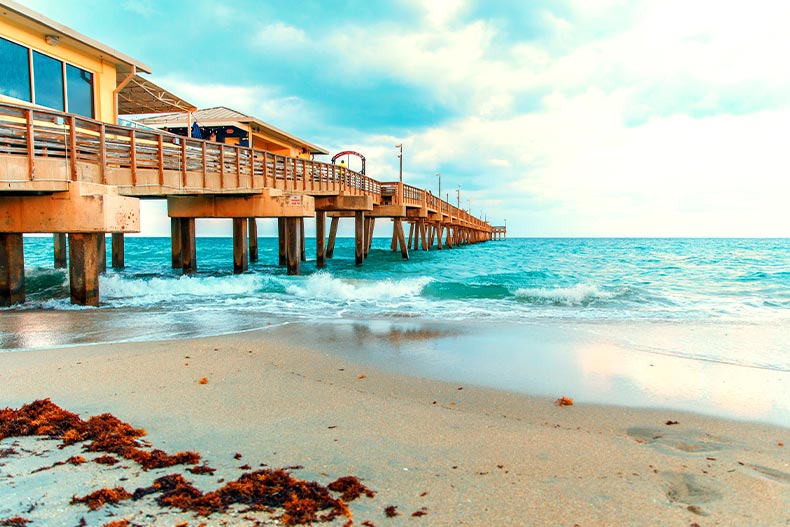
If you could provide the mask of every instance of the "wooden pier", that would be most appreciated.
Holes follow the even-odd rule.
[[[332,257],[340,218],[355,218],[355,260],[360,266],[368,255],[376,219],[385,218],[393,220],[392,249],[407,259],[410,250],[444,249],[491,240],[506,233],[424,190],[398,182],[381,182],[342,166],[272,153],[264,150],[179,136],[169,133],[125,127],[54,110],[0,102],[0,306],[21,303],[25,298],[22,233],[54,233],[56,266],[65,266],[65,245],[68,238],[71,297],[73,303],[95,305],[99,303],[98,274],[104,270],[104,233],[112,233],[112,266],[123,267],[123,233],[140,231],[140,199],[166,199],[171,224],[172,264],[187,273],[196,272],[195,221],[200,218],[229,218],[233,220],[234,272],[245,272],[249,260],[257,260],[257,235],[254,218],[278,218],[281,262],[291,274],[299,274],[304,255],[304,218],[316,219],[316,260],[319,267]],[[327,216],[330,220],[329,238],[325,241]]]

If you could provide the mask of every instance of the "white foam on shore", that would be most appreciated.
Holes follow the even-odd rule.
[[[424,288],[432,279],[428,277],[407,278],[402,280],[387,279],[378,281],[368,280],[352,280],[335,278],[331,274],[322,272],[311,275],[305,280],[287,285],[286,292],[290,294],[304,298],[368,301],[414,297],[418,296]]]

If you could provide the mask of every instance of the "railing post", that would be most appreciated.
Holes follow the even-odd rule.
[[[202,186],[204,190],[206,188],[207,176],[207,162],[206,155],[207,157],[206,146],[206,142],[202,141],[201,147],[202,155]]]
[[[182,189],[187,187],[187,169],[186,146],[186,138],[181,140],[181,156],[182,178]]]
[[[136,144],[136,133],[134,127],[130,131],[130,156],[131,172],[132,184],[134,187],[137,183],[137,167]]]
[[[35,164],[34,160],[35,154],[34,127],[33,129],[33,113],[31,109],[26,109],[25,112],[27,135],[27,144],[28,170],[28,176],[31,181],[34,179],[35,173]]]
[[[397,205],[403,205],[404,203],[404,186],[402,182],[400,182],[396,185],[398,185],[397,190]]]
[[[77,162],[76,139],[76,125],[74,116],[70,115],[68,118],[69,134],[69,147],[70,163],[71,181],[77,181]]]
[[[225,172],[224,167],[224,144],[221,143],[219,146],[219,156],[220,178],[220,188],[223,189],[225,188],[224,181]]]
[[[241,158],[240,153],[242,148],[236,145],[236,167],[237,185],[237,189],[241,189]]]
[[[157,136],[158,138],[158,161],[159,181],[159,185],[162,186],[164,185],[164,167],[163,136],[160,132]]]
[[[263,152],[263,183],[264,187],[267,187],[268,164],[268,161],[266,152]]]
[[[100,158],[100,165],[101,183],[106,185],[106,159],[105,124],[101,122],[99,126],[100,146],[99,152]]]

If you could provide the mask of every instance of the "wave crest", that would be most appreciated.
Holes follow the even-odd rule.
[[[289,284],[286,288],[287,293],[303,298],[346,300],[350,301],[357,300],[368,301],[419,296],[426,285],[433,280],[428,277],[418,277],[399,280],[386,279],[378,281],[338,279],[327,273],[322,272],[311,275],[305,280]]]
[[[557,305],[576,306],[588,305],[597,300],[605,300],[614,297],[614,293],[604,291],[592,284],[579,284],[569,287],[543,288],[522,288],[515,291],[514,296],[518,298],[537,303],[546,304],[548,303]]]

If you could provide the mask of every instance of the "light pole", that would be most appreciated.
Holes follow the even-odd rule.
[[[402,184],[403,178],[403,164],[402,143],[394,146],[399,149],[398,157],[399,159],[399,180]]]
[[[459,184],[457,190],[456,188],[457,200],[457,208],[460,209],[460,186]]]
[[[437,194],[440,200],[441,200],[441,175],[440,173],[436,173],[436,175],[438,179],[438,194]]]

